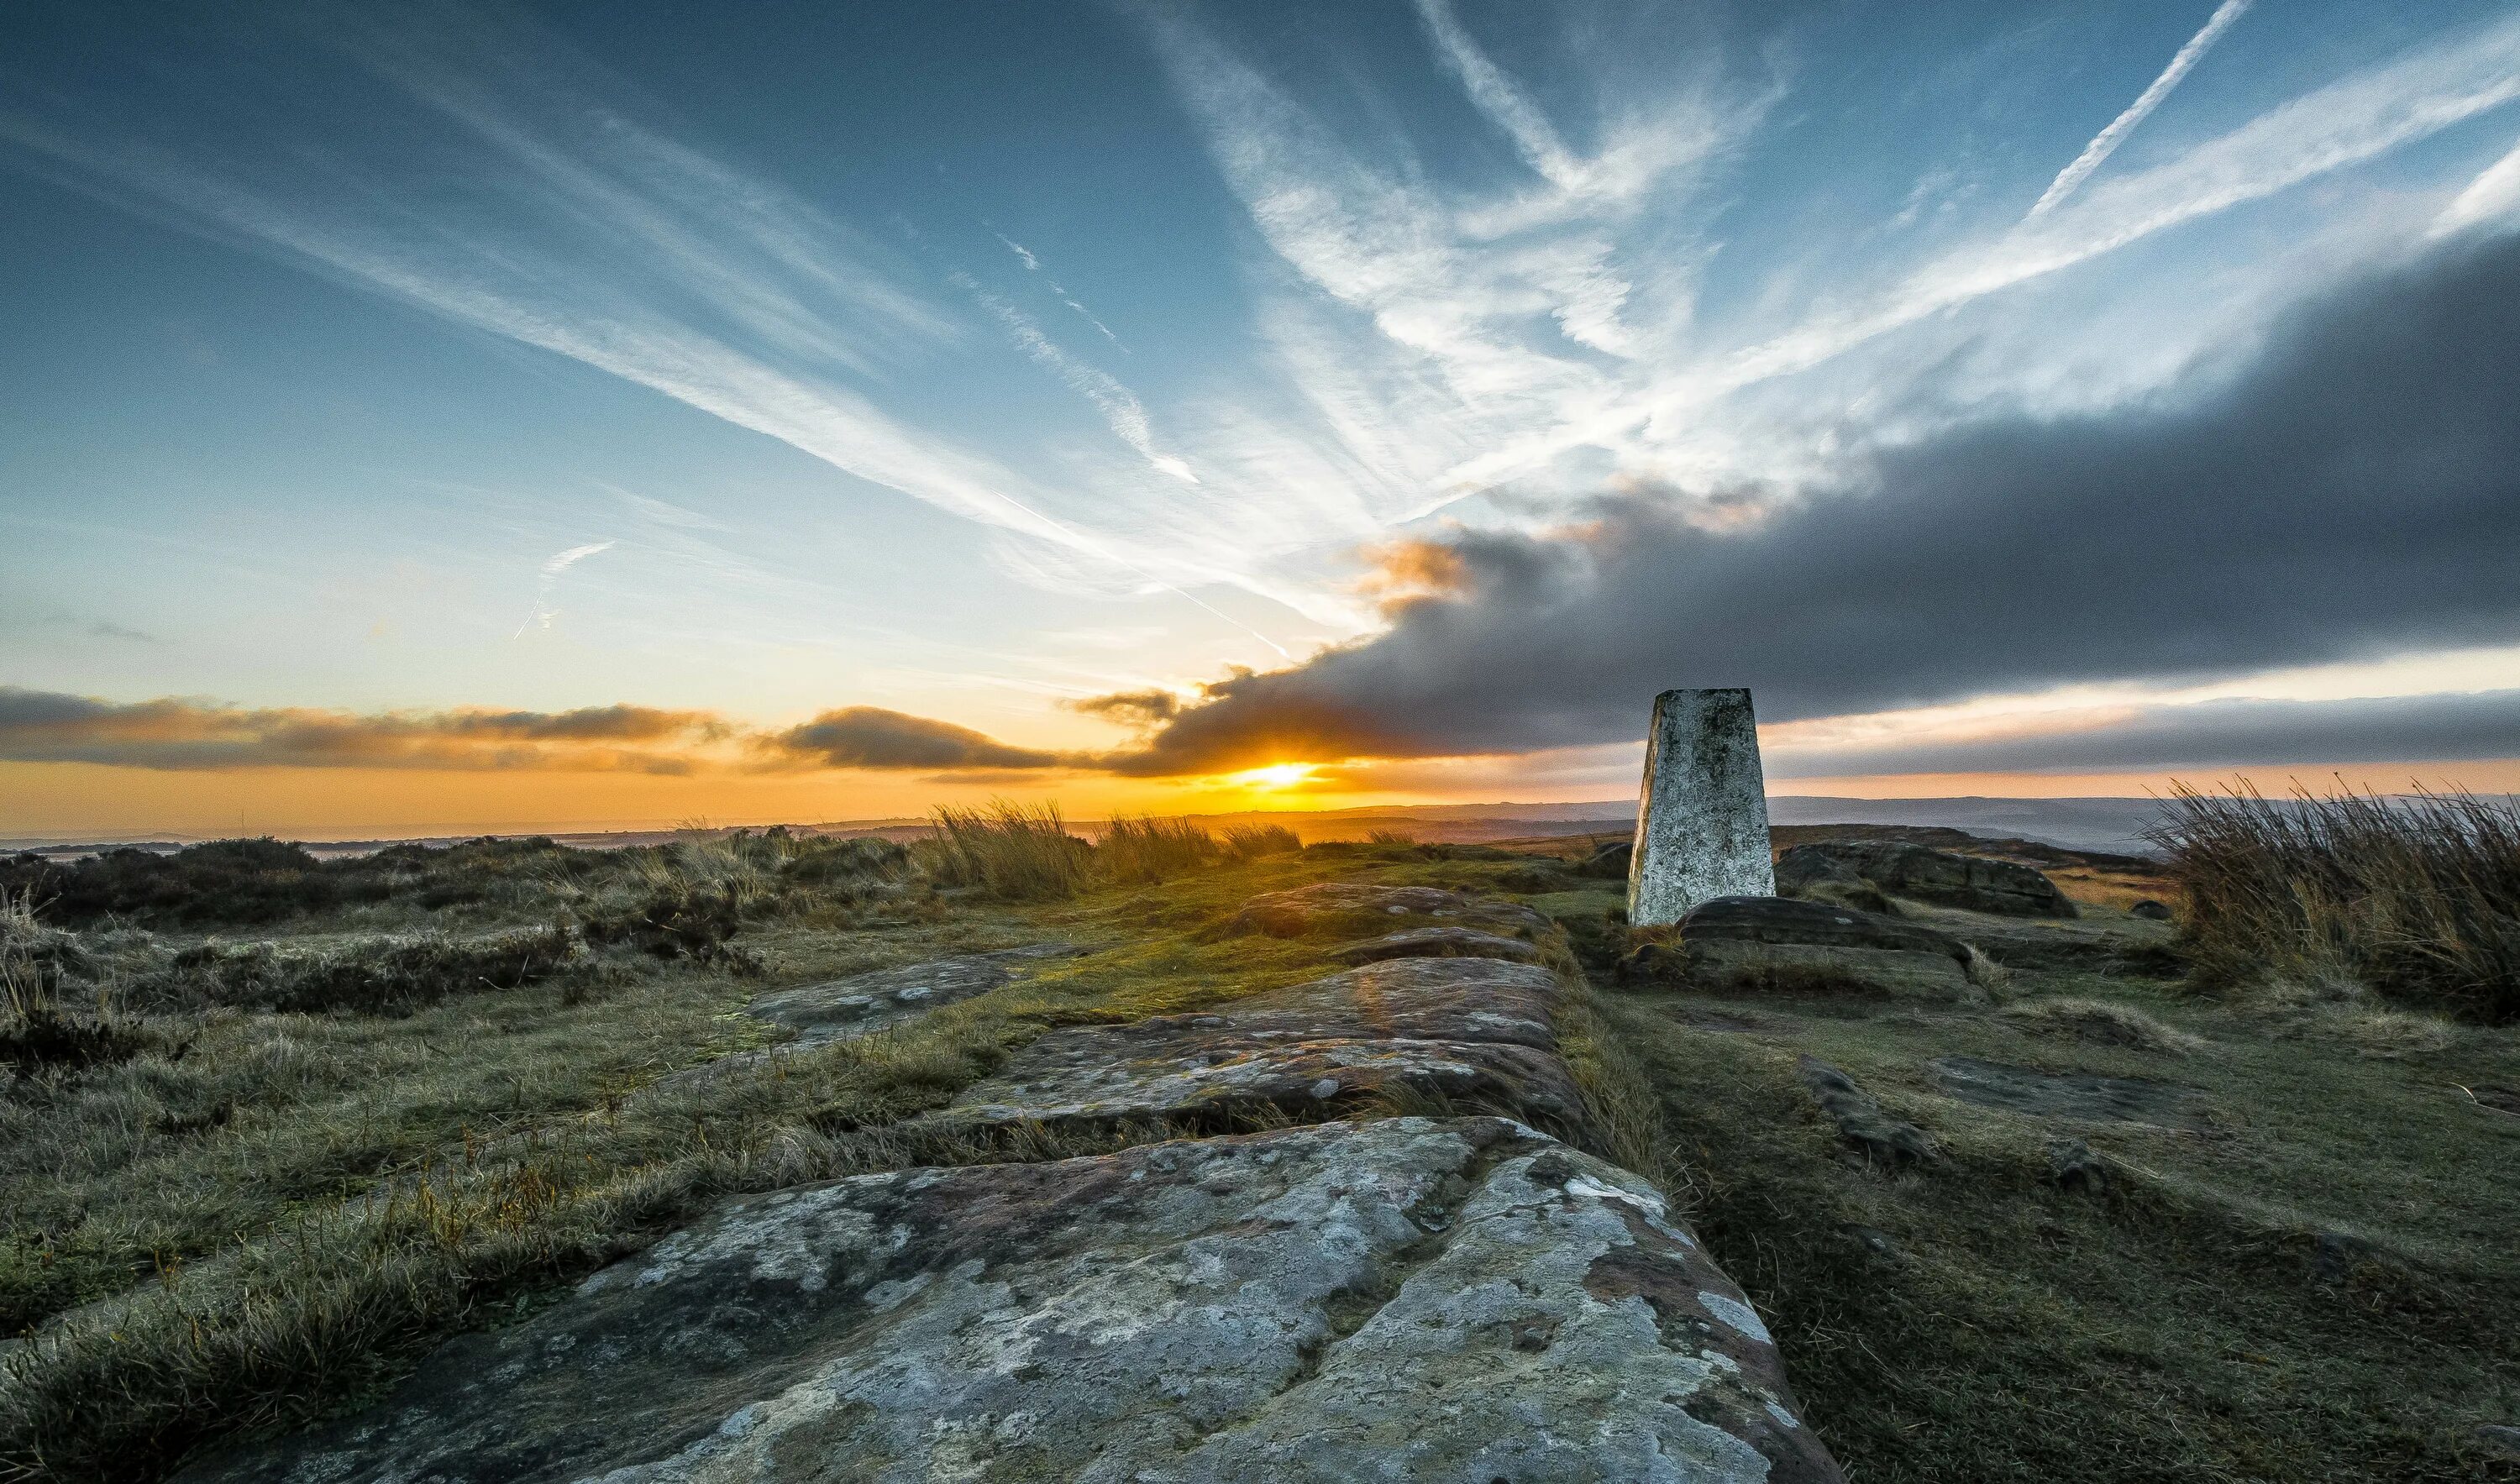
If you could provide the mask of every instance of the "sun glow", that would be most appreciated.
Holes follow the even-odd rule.
[[[1245,787],[1263,790],[1281,790],[1295,787],[1309,781],[1315,770],[1314,765],[1305,763],[1283,763],[1250,770],[1232,775],[1231,782]]]

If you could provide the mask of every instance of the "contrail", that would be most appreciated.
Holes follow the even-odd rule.
[[[536,606],[512,637],[512,643],[537,624],[548,629],[558,612],[550,605],[556,580],[578,562],[617,546],[617,540],[607,540],[577,546],[561,552],[546,560],[539,568]]]
[[[2204,26],[2182,47],[2164,69],[2138,98],[2089,143],[2080,155],[2056,177],[2024,219],[2040,217],[2079,187],[2160,104],[2221,36],[2247,9],[2252,0],[2223,0]]]

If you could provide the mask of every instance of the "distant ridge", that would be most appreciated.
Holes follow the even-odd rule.
[[[2122,797],[2036,798],[1968,797],[1887,799],[1773,794],[1769,800],[1772,822],[1779,825],[1849,824],[1938,826],[2080,849],[2134,854],[2149,850],[2140,832],[2160,812],[2158,799]],[[1470,843],[1503,839],[1626,832],[1633,824],[1632,798],[1569,803],[1513,802],[1235,812],[1185,816],[1214,831],[1245,825],[1280,825],[1309,841],[1364,838],[1377,831],[1405,833],[1428,842]],[[31,850],[64,858],[125,846],[167,852],[198,840],[160,835],[143,839],[80,840],[57,836],[0,840],[0,850]],[[671,840],[681,832],[653,830],[491,832],[506,837],[545,836],[578,848],[617,848]],[[894,817],[792,826],[799,831],[837,835],[874,835],[906,840],[926,832],[924,818]],[[318,856],[360,854],[401,843],[438,844],[480,836],[483,832],[398,838],[301,840]],[[1072,821],[1079,832],[1098,834],[1103,820]]]

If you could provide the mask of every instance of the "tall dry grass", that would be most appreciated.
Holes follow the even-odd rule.
[[[1069,833],[1056,802],[1028,805],[999,798],[982,807],[942,806],[933,812],[931,835],[922,843],[929,874],[942,885],[977,888],[990,897],[1012,901],[1059,899],[1073,896],[1089,879],[1092,846]]]
[[[1125,883],[1158,882],[1194,871],[1219,858],[1224,848],[1206,830],[1190,820],[1113,815],[1096,850],[1098,868],[1108,880]]]
[[[2389,797],[2348,790],[2271,803],[2252,788],[2213,794],[2179,785],[2164,820],[2149,832],[2188,899],[2187,934],[2200,978],[2232,985],[2277,977],[2312,983],[2349,980],[2387,996],[2427,1003],[2489,1021],[2520,1020],[2520,804],[2460,791]]]
[[[1301,838],[1293,830],[1282,825],[1231,826],[1222,836],[1222,845],[1228,856],[1238,861],[1246,861],[1272,855],[1296,853],[1304,848]]]

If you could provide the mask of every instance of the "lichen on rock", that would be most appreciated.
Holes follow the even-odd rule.
[[[1509,1120],[1402,1118],[1147,1147],[1089,1159],[878,1174],[732,1202],[519,1326],[452,1342],[371,1412],[197,1465],[194,1482],[603,1479],[614,1484],[828,1479],[1169,1481],[1405,1479],[1833,1481],[1839,1474],[1798,1417],[1763,1325],[1644,1183]]]

